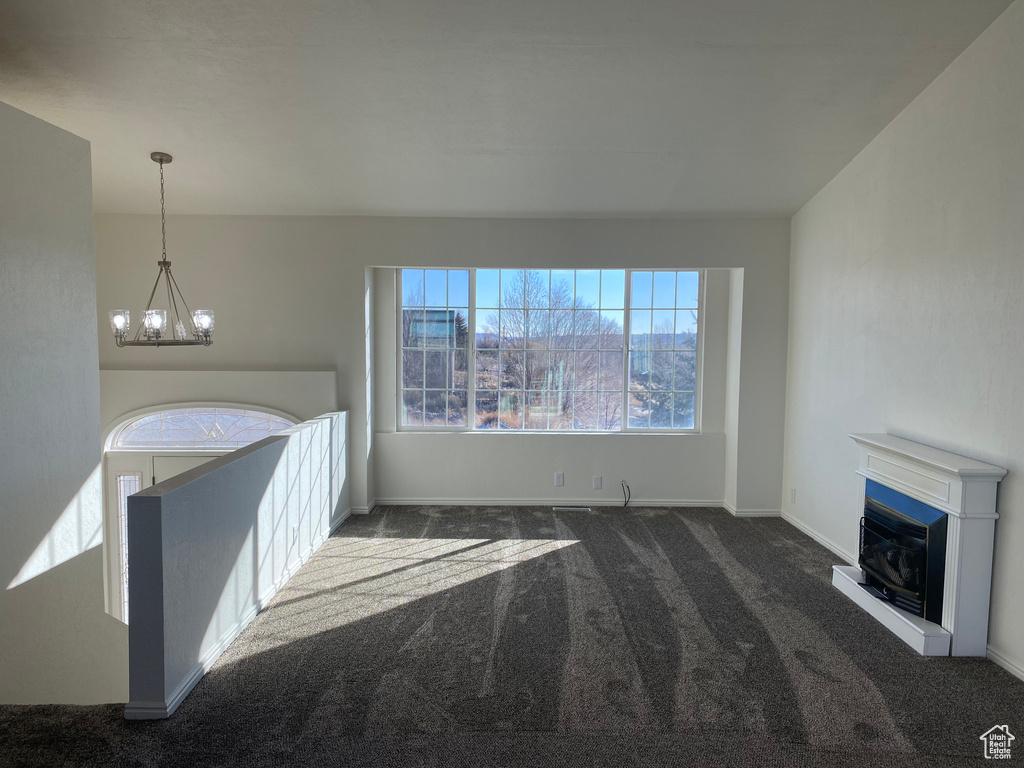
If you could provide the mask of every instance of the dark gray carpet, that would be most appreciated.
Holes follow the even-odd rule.
[[[960,766],[986,764],[978,736],[998,723],[1024,738],[1024,684],[985,659],[921,658],[829,585],[834,556],[780,519],[736,519],[717,509],[597,508],[593,513],[553,513],[547,508],[392,507],[346,522],[240,637],[168,721],[126,722],[121,705],[90,707],[0,707],[0,764],[6,766],[377,765],[400,766],[882,766]]]

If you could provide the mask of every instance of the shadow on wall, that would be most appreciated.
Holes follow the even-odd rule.
[[[348,481],[345,473],[347,414],[335,413],[309,421],[140,492],[129,499],[130,701],[125,715],[130,718],[166,717],[177,705],[259,610],[312,554],[348,513]]]
[[[101,484],[101,465],[97,465],[89,475],[53,525],[5,589],[10,590],[101,544],[103,522]]]

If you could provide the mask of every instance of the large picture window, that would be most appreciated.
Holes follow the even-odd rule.
[[[542,431],[694,431],[698,423],[699,354],[701,273],[694,270],[400,269],[400,427],[409,428]]]

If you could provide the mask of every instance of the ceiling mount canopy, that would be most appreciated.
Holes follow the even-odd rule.
[[[214,312],[209,310],[190,310],[171,272],[171,262],[167,259],[166,242],[166,223],[163,166],[172,162],[172,156],[164,152],[153,152],[149,157],[160,166],[160,181],[162,256],[158,263],[159,271],[147,304],[142,313],[142,322],[130,340],[130,310],[118,309],[108,312],[116,346],[211,346],[214,327]],[[166,293],[166,309],[153,307],[162,280]],[[190,326],[186,329],[179,306],[184,310],[184,317]],[[168,331],[168,325],[173,319],[173,327]]]

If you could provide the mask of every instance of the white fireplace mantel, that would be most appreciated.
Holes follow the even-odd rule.
[[[834,566],[833,584],[923,655],[986,656],[986,650],[995,520],[997,483],[1006,475],[1006,469],[887,434],[852,434],[860,449],[858,474],[945,512],[948,516],[942,621],[941,627],[912,615],[872,596],[859,586],[860,569],[848,566]]]

